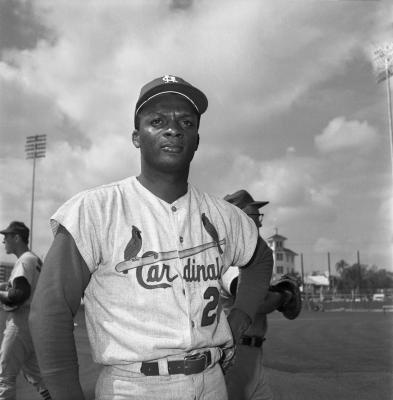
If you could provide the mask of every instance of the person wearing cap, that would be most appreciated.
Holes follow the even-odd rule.
[[[31,301],[39,275],[42,263],[40,259],[28,249],[29,229],[22,221],[12,221],[6,229],[0,231],[4,237],[3,241],[6,253],[15,255],[17,260],[12,270],[8,282],[0,283],[0,302],[3,310],[7,312],[6,326],[3,337],[0,350],[0,400],[10,400],[16,398],[16,380],[18,375],[21,370],[27,381],[35,386],[40,395],[47,400],[51,398],[45,386],[41,377],[35,353],[28,323],[28,318]]]
[[[143,86],[135,107],[132,143],[141,153],[141,174],[79,193],[60,207],[50,219],[55,236],[45,261],[32,308],[30,321],[42,373],[50,391],[56,400],[84,399],[83,391],[79,381],[72,320],[84,295],[86,323],[94,361],[103,365],[96,387],[96,400],[122,399],[227,400],[225,381],[219,362],[225,349],[232,347],[252,322],[262,298],[266,295],[268,287],[255,287],[254,282],[265,281],[270,272],[265,270],[261,261],[261,245],[255,225],[241,210],[225,201],[198,190],[188,182],[190,165],[199,144],[200,117],[207,109],[208,101],[204,93],[181,78],[166,74]],[[245,267],[242,281],[239,285],[234,307],[227,319],[220,304],[219,293],[222,273],[233,264]]]
[[[293,294],[287,290],[281,290],[277,291],[271,288],[259,306],[258,311],[253,322],[240,338],[237,345],[235,355],[232,362],[228,367],[225,377],[227,385],[229,400],[272,400],[273,396],[263,366],[263,345],[267,329],[267,314],[277,310],[284,312],[285,318],[294,319],[297,315],[288,311],[287,307],[293,300]],[[263,215],[259,210],[270,202],[264,201],[255,201],[246,190],[238,190],[232,194],[226,195],[224,199],[242,210],[253,220],[257,228],[261,228]],[[223,284],[221,294],[222,301],[225,312],[229,313],[235,303],[238,281],[242,279],[243,270],[232,266],[223,275],[222,280]],[[273,258],[272,251],[262,238],[264,261],[267,269],[273,271]],[[270,284],[270,277],[267,283]]]

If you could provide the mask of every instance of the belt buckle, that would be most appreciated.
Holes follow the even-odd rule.
[[[195,353],[197,354],[187,355],[184,358],[184,374],[187,375],[195,373],[195,372],[189,370],[192,368],[192,367],[187,364],[187,361],[198,361],[202,359],[204,359],[204,363],[203,370],[205,370],[206,369],[208,365],[208,361],[207,354],[205,353]]]

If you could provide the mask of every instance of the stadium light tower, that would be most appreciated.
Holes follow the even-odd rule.
[[[377,82],[379,83],[385,80],[386,82],[387,95],[388,115],[389,128],[390,144],[391,166],[392,170],[392,180],[393,178],[393,123],[392,118],[391,97],[390,76],[393,76],[393,43],[386,43],[374,49],[374,65],[376,72],[377,78]]]
[[[34,207],[35,180],[36,158],[44,158],[46,154],[46,134],[43,135],[28,136],[26,139],[25,149],[26,153],[26,159],[33,159],[33,165],[32,186],[31,209],[30,235],[30,248],[33,249],[33,229]]]

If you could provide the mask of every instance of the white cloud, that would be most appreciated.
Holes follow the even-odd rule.
[[[338,117],[330,121],[328,125],[321,134],[315,137],[315,144],[318,150],[323,153],[328,153],[343,150],[350,150],[355,149],[367,152],[374,148],[378,141],[378,135],[376,129],[368,124],[366,120],[362,122],[354,120],[348,121],[343,117]]]
[[[241,187],[250,190],[254,197],[270,201],[267,222],[273,218],[295,236],[304,235],[305,226],[313,237],[322,236],[314,226],[336,219],[338,206],[334,202],[346,190],[345,183],[352,179],[343,158],[331,163],[331,153],[342,148],[364,150],[376,145],[377,129],[366,122],[336,119],[314,141],[322,155],[317,156],[301,147],[308,142],[304,135],[282,126],[274,129],[288,129],[288,135],[277,138],[265,128],[292,111],[305,94],[338,75],[347,73],[348,64],[370,40],[381,37],[381,32],[390,20],[392,7],[374,2],[249,1],[246,6],[238,1],[224,0],[176,1],[135,0],[131,2],[99,1],[37,0],[34,4],[42,23],[53,30],[50,39],[41,41],[35,49],[8,52],[0,65],[0,83],[7,100],[1,99],[0,117],[5,126],[0,145],[4,171],[13,171],[14,177],[0,176],[2,206],[6,206],[2,216],[7,223],[9,215],[17,211],[28,217],[31,173],[30,165],[22,162],[24,136],[28,133],[48,133],[48,156],[39,166],[37,216],[37,226],[46,233],[48,214],[67,198],[79,190],[139,172],[139,157],[128,140],[132,128],[132,109],[141,85],[156,76],[166,73],[178,74],[203,89],[209,97],[209,110],[202,120],[201,145],[191,169],[191,181],[201,188],[222,196]],[[314,115],[297,115],[306,125]],[[368,162],[358,158],[351,172]],[[41,239],[43,250],[50,239],[49,233]],[[350,132],[345,143],[339,141],[344,130]],[[18,205],[12,210],[7,204]],[[9,160],[17,153],[17,160]]]

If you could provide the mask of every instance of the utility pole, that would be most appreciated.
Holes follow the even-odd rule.
[[[26,159],[33,159],[32,187],[31,207],[30,218],[31,216],[30,225],[30,248],[33,249],[33,231],[34,209],[35,181],[36,158],[44,158],[46,154],[46,134],[41,135],[27,136],[26,141],[25,147],[26,155]]]
[[[358,249],[357,252],[357,258],[358,274],[358,290],[360,296],[361,284],[361,271],[360,258],[360,254]]]
[[[328,264],[328,268],[329,284],[329,291],[331,288],[331,284],[332,286],[331,279],[331,273],[330,258],[330,252],[327,253]]]
[[[303,253],[300,254],[301,266],[301,275],[303,290],[305,303],[306,309],[309,309],[309,305],[308,296],[307,290],[304,277],[304,268],[303,257]]]

